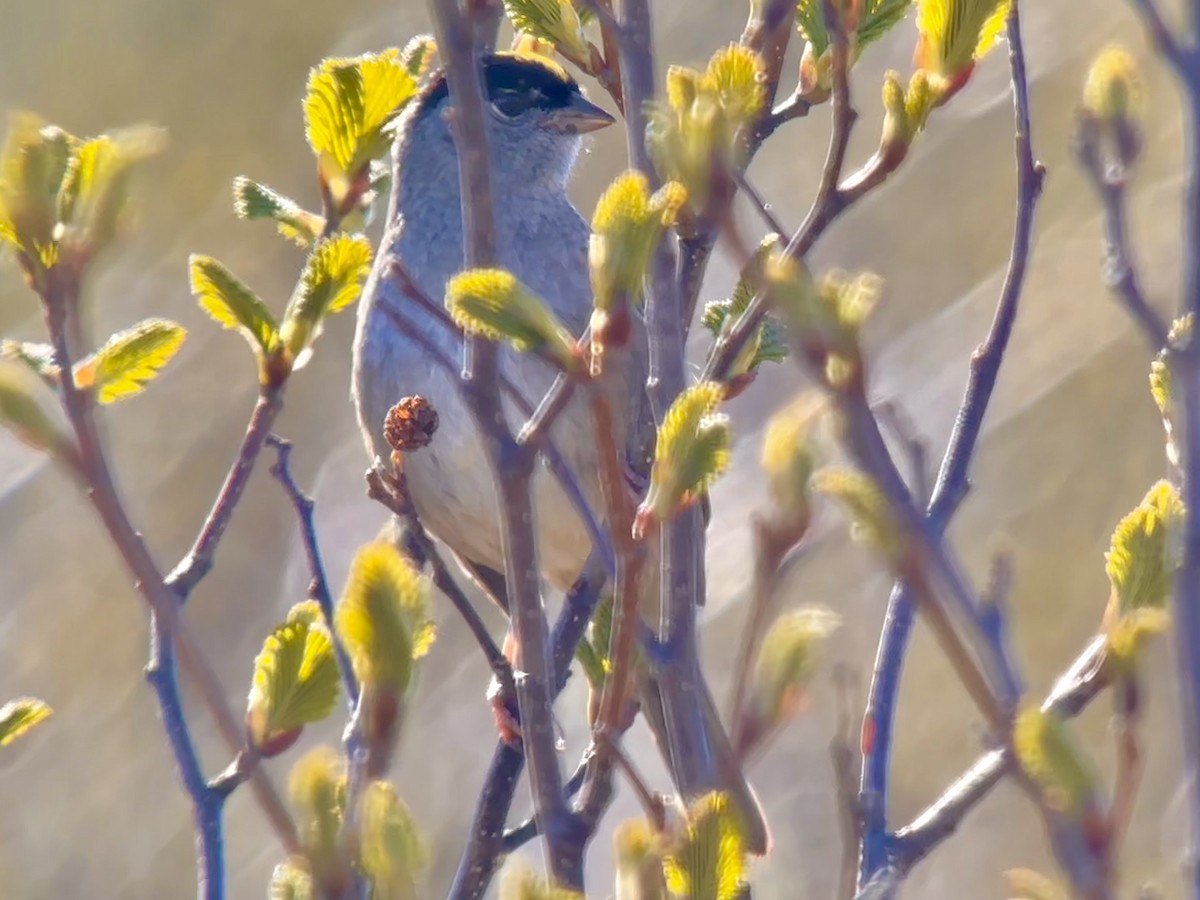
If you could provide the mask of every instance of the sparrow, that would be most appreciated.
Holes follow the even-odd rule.
[[[403,397],[420,394],[438,413],[439,428],[428,447],[405,456],[404,473],[413,505],[425,529],[454,552],[469,574],[494,596],[504,597],[504,561],[495,485],[483,444],[460,392],[456,371],[436,362],[430,347],[456,362],[461,356],[461,338],[444,319],[413,298],[413,291],[440,304],[447,281],[465,267],[458,159],[450,126],[451,100],[444,72],[435,72],[396,120],[392,187],[384,234],[359,306],[353,357],[352,396],[369,456],[387,460],[391,452],[383,437],[385,415]],[[546,302],[568,332],[578,335],[587,327],[593,305],[588,266],[589,226],[568,197],[567,186],[585,135],[615,122],[612,116],[588,100],[568,72],[546,57],[498,52],[482,60],[498,263]],[[538,469],[532,483],[535,534],[541,575],[550,586],[565,593],[579,575],[592,548],[591,538],[567,495],[549,472]],[[587,402],[576,393],[549,431],[593,510],[603,510],[598,453]],[[630,413],[617,422],[616,446],[625,448],[640,412],[645,415],[646,336],[638,324],[626,369],[607,383],[619,409]],[[502,346],[498,363],[503,377],[534,404],[548,391],[558,373],[543,359]],[[737,784],[729,786],[741,805],[753,846],[767,843],[758,804],[735,765]],[[639,669],[639,695],[657,741],[670,768],[669,744],[661,716],[651,714],[658,691],[645,665]],[[686,785],[673,773],[678,790],[687,798],[717,785]],[[524,423],[519,411],[507,403],[505,411],[514,432]],[[714,705],[705,691],[712,728],[722,729]]]

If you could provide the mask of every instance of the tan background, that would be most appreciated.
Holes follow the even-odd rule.
[[[98,335],[152,314],[178,318],[192,334],[166,379],[111,414],[112,451],[131,510],[165,567],[190,543],[236,446],[253,398],[251,359],[239,339],[206,321],[187,294],[186,254],[213,253],[281,308],[302,257],[260,225],[233,221],[228,185],[239,173],[314,204],[313,165],[303,141],[300,102],[306,71],[318,58],[394,45],[428,24],[417,0],[351,0],[336,4],[129,1],[96,3],[6,3],[0,41],[0,108],[29,108],[82,135],[137,120],[166,125],[172,145],[140,182],[139,229],[107,259],[91,290]],[[1147,353],[1100,285],[1097,208],[1067,156],[1070,115],[1090,54],[1118,36],[1143,49],[1135,22],[1121,1],[1030,3],[1026,18],[1037,152],[1050,169],[1028,290],[975,473],[977,485],[952,534],[977,579],[996,546],[1012,549],[1017,576],[1013,597],[1017,646],[1032,685],[1041,691],[1094,630],[1107,593],[1101,557],[1113,524],[1163,470],[1160,431],[1146,388]],[[0,896],[9,900],[76,897],[173,898],[193,895],[192,824],[141,671],[145,658],[145,613],[89,509],[62,476],[0,437],[0,698],[27,693],[47,698],[57,715],[33,736],[0,754]],[[821,265],[871,266],[887,279],[886,302],[871,328],[877,394],[899,398],[940,458],[971,348],[986,330],[1009,248],[1012,210],[1011,118],[1003,53],[996,53],[951,107],[938,113],[901,174],[831,232],[816,253]],[[486,673],[459,624],[439,605],[443,633],[424,671],[416,714],[393,774],[434,845],[430,897],[443,894],[492,742],[482,695]],[[196,593],[188,612],[239,705],[261,636],[304,591],[305,576],[288,507],[263,468],[256,476],[218,556],[218,569]],[[372,535],[380,518],[359,492],[363,461],[347,398],[350,314],[329,328],[314,364],[294,381],[279,431],[297,441],[297,474],[318,493],[318,523],[336,589],[355,545]],[[811,714],[785,734],[752,771],[775,825],[777,853],[757,868],[757,898],[831,897],[838,843],[826,749],[832,726],[828,683],[821,683]],[[718,486],[709,565],[714,594],[705,625],[705,655],[723,688],[747,578],[747,517],[763,497],[755,472],[761,423],[798,386],[793,370],[779,367],[733,407],[740,439],[735,470]],[[914,815],[977,752],[979,725],[927,635],[919,633],[904,684],[894,804],[897,821]],[[1165,643],[1149,664],[1148,772],[1123,860],[1126,896],[1149,877],[1178,897],[1183,839],[1171,661]],[[1003,788],[969,818],[961,834],[920,868],[907,895],[932,898],[1004,897],[1003,869],[1027,865],[1049,869],[1036,819],[1017,792]],[[1162,308],[1174,301],[1179,255],[1180,124],[1173,84],[1152,64],[1145,161],[1138,175],[1133,219],[1146,287]],[[786,601],[830,604],[847,619],[834,654],[868,674],[888,582],[829,516],[817,551],[798,568]],[[827,112],[785,128],[762,153],[752,175],[790,226],[798,223],[811,196],[828,129]],[[670,60],[697,63],[741,29],[744,3],[658,0],[658,23]],[[248,794],[237,793],[227,816],[230,897],[260,897],[279,850]],[[911,21],[869,54],[854,76],[862,120],[850,156],[862,162],[878,139],[878,77],[887,66],[907,71],[913,38]],[[37,340],[39,313],[7,259],[0,267],[0,334]],[[621,135],[599,135],[574,187],[585,208],[623,162]],[[1103,700],[1085,719],[1086,737],[1104,766],[1112,757]],[[210,772],[227,761],[198,703],[188,702]],[[576,704],[561,706],[572,766],[583,737]],[[718,259],[705,298],[727,289],[728,266]],[[591,873],[603,875],[609,847],[600,839]],[[271,769],[282,780],[292,755]]]

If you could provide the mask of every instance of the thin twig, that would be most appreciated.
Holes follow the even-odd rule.
[[[1006,274],[988,335],[972,355],[964,395],[927,510],[928,527],[933,535],[942,535],[967,492],[970,467],[1015,321],[1032,243],[1033,217],[1045,173],[1033,155],[1030,127],[1028,90],[1020,28],[1018,3],[1012,4],[1007,27],[1014,102],[1017,191],[1013,242]],[[887,801],[893,726],[902,668],[914,619],[914,610],[911,586],[902,583],[895,586],[889,599],[867,702],[863,736],[864,756],[860,791],[864,822],[864,836],[860,866],[860,889],[888,865]]]
[[[1127,222],[1127,168],[1124,161],[1109,158],[1101,149],[1094,130],[1081,121],[1076,134],[1076,155],[1089,181],[1102,203],[1105,215],[1105,246],[1104,277],[1106,285],[1116,296],[1139,327],[1155,354],[1169,344],[1168,326],[1150,304],[1142,290],[1129,241]]]
[[[283,386],[264,386],[252,413],[240,447],[214,503],[191,548],[167,577],[167,585],[185,599],[194,588],[211,570],[216,549],[227,528],[273,425],[282,407]]]
[[[593,385],[589,395],[594,436],[599,448],[601,485],[614,538],[617,560],[612,623],[608,652],[611,667],[604,679],[598,715],[593,728],[593,742],[600,750],[594,756],[582,802],[585,820],[594,825],[608,800],[610,789],[608,766],[617,757],[603,751],[604,746],[616,747],[626,714],[636,661],[634,653],[639,615],[639,585],[645,557],[644,546],[633,537],[634,503],[623,475],[619,450],[615,442],[616,427],[612,408],[602,385]],[[619,370],[626,353],[610,351],[614,356],[605,371],[610,375]]]
[[[778,236],[782,239],[788,233],[769,205],[757,190],[750,182],[745,172],[739,171],[733,173],[734,179],[739,188],[747,197],[773,234]]]
[[[502,853],[510,854],[538,836],[536,817],[531,816],[519,825],[504,832],[502,839]],[[564,789],[569,797],[573,797],[582,787],[585,781],[592,754],[590,746],[577,765],[575,770],[565,783]]]
[[[699,794],[716,786],[716,773],[708,724],[697,702],[683,703],[683,697],[696,698],[702,688],[694,683],[701,678],[695,646],[695,608],[702,595],[704,534],[698,509],[689,509],[661,529],[661,572],[660,637],[671,651],[660,667],[671,754],[670,766],[685,795]],[[665,240],[657,245],[651,261],[646,307],[649,360],[647,391],[656,426],[661,426],[670,405],[686,385],[683,318],[672,248]],[[622,4],[624,35],[621,46],[624,88],[630,114],[626,116],[627,148],[631,164],[644,173],[656,189],[660,182],[646,146],[646,109],[654,96],[653,31],[648,0],[627,0]]]
[[[290,469],[291,442],[271,433],[265,441],[276,453],[276,459],[270,470],[271,475],[279,482],[296,513],[310,573],[309,595],[319,606],[332,639],[334,654],[346,693],[351,713],[358,702],[359,689],[350,659],[334,625],[334,601],[328,582],[315,528],[314,501],[300,490]]]
[[[851,710],[857,707],[857,679],[846,665],[838,665],[834,670],[833,676],[837,699],[837,726],[829,748],[835,782],[842,847],[838,894],[839,900],[853,900],[855,889],[859,849],[861,841],[861,821],[855,772],[858,767],[858,755],[855,745]]]
[[[202,768],[181,704],[170,637],[160,625],[157,615],[151,614],[151,659],[146,668],[146,677],[157,696],[165,730],[185,788],[192,801],[196,833],[196,848],[198,875],[198,895],[206,900],[222,900],[225,896],[225,866],[223,832],[223,795],[210,789],[205,781]]]
[[[518,444],[538,446],[548,433],[554,423],[568,405],[574,394],[576,382],[564,373],[560,373],[537,407],[519,431],[517,439]]]
[[[1114,864],[1122,842],[1132,818],[1133,810],[1143,770],[1143,764],[1138,737],[1138,729],[1140,722],[1140,684],[1135,676],[1120,679],[1114,686],[1114,694],[1117,708],[1113,724],[1116,747],[1117,766],[1112,799],[1108,816],[1108,851]]]
[[[1176,71],[1186,77],[1189,54],[1185,54],[1173,32],[1163,18],[1156,0],[1130,0],[1130,4],[1138,14],[1142,21],[1156,50],[1167,60]]]
[[[877,405],[879,419],[892,433],[899,442],[909,465],[911,484],[911,491],[915,499],[923,505],[928,504],[930,497],[930,474],[928,466],[928,448],[925,442],[917,433],[912,421],[898,404],[890,400]]]

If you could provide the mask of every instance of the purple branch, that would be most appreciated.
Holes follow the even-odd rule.
[[[271,433],[265,441],[276,451],[276,460],[269,472],[281,485],[296,513],[311,577],[309,594],[319,605],[331,638],[337,665],[344,685],[351,715],[357,705],[359,688],[350,659],[334,625],[334,601],[329,586],[315,528],[314,501],[300,490],[290,469],[290,455],[294,446],[290,442]]]
[[[1014,101],[1017,184],[1017,209],[1009,264],[989,334],[972,355],[964,396],[927,511],[927,527],[932,537],[940,538],[968,491],[970,465],[1014,324],[1031,246],[1034,209],[1042,188],[1044,169],[1034,159],[1030,133],[1029,102],[1017,3],[1013,3],[1007,26]],[[888,781],[895,710],[901,673],[915,615],[911,585],[898,582],[889,599],[864,720],[864,753],[860,795],[864,826],[860,873],[860,888],[888,865],[890,848],[887,813]]]

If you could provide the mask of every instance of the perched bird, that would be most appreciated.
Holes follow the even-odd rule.
[[[382,435],[387,410],[404,396],[420,394],[438,411],[439,427],[429,446],[405,457],[405,473],[412,501],[425,528],[457,554],[477,579],[494,591],[503,592],[503,556],[495,486],[482,443],[460,393],[455,372],[446,370],[410,332],[419,328],[424,340],[457,362],[461,354],[458,335],[407,294],[406,279],[424,296],[440,304],[448,280],[463,268],[463,233],[458,162],[448,118],[451,106],[445,75],[437,72],[404,111],[397,124],[392,192],[383,241],[359,307],[353,369],[353,397],[369,453],[386,460],[391,452]],[[613,123],[612,117],[587,99],[565,69],[539,57],[497,53],[484,59],[483,68],[498,262],[547,302],[566,329],[578,335],[586,326],[593,306],[587,258],[590,228],[567,197],[566,187],[585,134]],[[534,481],[535,530],[542,576],[554,587],[565,592],[579,574],[592,545],[587,532],[563,490],[548,472],[538,471]],[[594,510],[603,511],[596,444],[587,405],[577,396],[554,423],[550,432]],[[557,374],[544,360],[502,348],[499,363],[505,378],[535,404],[545,393]],[[623,447],[643,394],[646,375],[645,337],[639,332],[623,382],[613,386],[629,415],[618,424],[617,445]],[[762,818],[739,773],[735,791],[753,828]],[[523,420],[511,407],[506,411],[515,430]],[[700,787],[677,784],[685,796]],[[638,687],[646,705],[646,676]],[[397,311],[411,325],[406,329],[396,320]],[[668,759],[664,734],[655,734]]]

